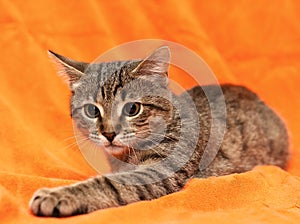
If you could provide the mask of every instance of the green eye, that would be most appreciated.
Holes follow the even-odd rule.
[[[123,108],[123,114],[125,114],[127,116],[132,117],[136,115],[141,111],[141,107],[142,107],[140,103],[136,102],[129,102],[131,103],[126,103]]]
[[[100,117],[100,110],[95,105],[91,104],[88,104],[84,105],[84,112],[87,117],[91,118],[95,118]]]

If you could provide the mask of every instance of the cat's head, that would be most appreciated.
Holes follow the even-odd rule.
[[[104,147],[109,154],[122,158],[129,150],[145,148],[147,146],[158,143],[162,139],[167,126],[171,119],[173,111],[173,106],[169,99],[170,93],[167,86],[167,78],[170,59],[170,52],[168,47],[161,47],[154,51],[149,56],[142,60],[117,61],[100,63],[87,63],[75,61],[49,51],[50,57],[54,60],[59,67],[60,72],[68,82],[72,92],[71,103],[71,115],[77,127],[84,136],[88,137],[91,141],[100,146]]]

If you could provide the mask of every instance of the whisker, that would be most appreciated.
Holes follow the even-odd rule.
[[[132,148],[131,148],[136,159],[138,162],[138,158],[136,153],[134,149]]]
[[[177,142],[177,139],[175,139],[167,135],[160,134],[158,133],[144,132],[139,132],[136,134],[146,134],[146,133],[150,135],[148,136],[153,136],[162,137],[163,139],[167,139],[173,142]],[[140,139],[143,139],[137,136],[134,136]]]
[[[74,136],[68,137],[62,140],[62,142],[67,142],[65,141],[76,139],[76,135],[72,135]]]
[[[161,157],[163,157],[163,155],[156,150],[153,148],[155,147],[151,147],[147,150],[151,150],[157,154]],[[149,139],[147,140],[150,141],[150,142],[156,144],[154,143],[158,143],[153,140]],[[140,139],[142,138],[136,137]],[[134,150],[133,150],[134,152],[136,151]]]
[[[75,141],[70,144],[69,144],[62,148],[62,150],[72,149],[73,148],[77,145],[79,146],[80,144],[90,139],[86,137],[85,138],[81,138],[81,139],[76,138],[76,141]]]

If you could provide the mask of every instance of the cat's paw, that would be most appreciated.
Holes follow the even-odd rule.
[[[48,216],[59,217],[70,216],[75,214],[84,213],[80,208],[77,197],[66,190],[66,188],[58,188],[50,189],[44,188],[35,192],[30,202],[30,208],[33,214],[39,216]]]

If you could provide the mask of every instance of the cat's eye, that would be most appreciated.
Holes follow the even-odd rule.
[[[142,105],[140,103],[136,102],[129,102],[131,103],[126,103],[123,108],[123,114],[125,114],[127,116],[131,117],[135,116],[141,111]]]
[[[97,106],[96,106],[92,104],[87,104],[85,105],[84,106],[84,112],[87,117],[91,118],[95,118],[100,117],[100,111]]]

